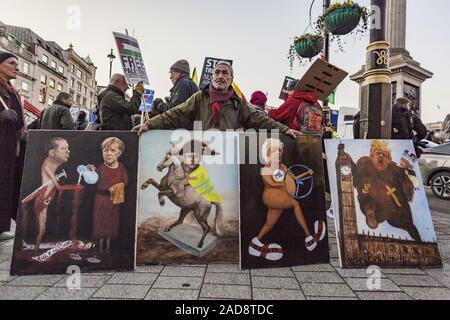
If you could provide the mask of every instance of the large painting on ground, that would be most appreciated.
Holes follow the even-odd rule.
[[[237,137],[236,133],[210,132],[166,131],[151,131],[140,138],[139,198],[138,219],[138,243],[137,264],[188,264],[211,263],[237,263],[239,259],[239,225],[237,145]]]
[[[66,273],[69,267],[78,266],[81,272],[112,270],[129,270],[135,267],[136,195],[138,156],[138,137],[135,133],[102,132],[34,131],[29,134],[27,151],[20,198],[20,207],[11,270],[11,274],[41,274]]]
[[[437,267],[442,265],[435,232],[412,141],[383,141],[379,140],[349,141],[327,140],[326,145],[331,191],[336,214],[335,220],[341,264],[344,268],[365,267],[372,265],[395,267]]]
[[[262,268],[285,267],[329,262],[329,253],[326,218],[324,171],[321,138],[316,136],[301,136],[297,140],[283,135],[279,137],[247,133],[240,136],[241,163],[240,167],[241,239],[241,268]],[[242,155],[248,159],[243,160]]]

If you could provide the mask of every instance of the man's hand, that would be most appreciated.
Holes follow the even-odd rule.
[[[150,129],[146,124],[142,124],[137,126],[132,129],[132,132],[135,132],[139,135],[137,136],[141,136],[146,132],[150,131]]]
[[[140,94],[142,95],[143,94],[145,89],[144,86],[143,82],[141,81],[137,83],[134,90]]]
[[[300,136],[302,135],[302,133],[298,131],[291,129],[289,129],[289,130],[285,132],[285,134],[295,139]]]

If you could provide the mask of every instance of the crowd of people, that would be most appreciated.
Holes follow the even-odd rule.
[[[268,107],[266,94],[261,91],[254,92],[249,103],[240,97],[233,89],[234,73],[233,67],[227,62],[221,61],[216,64],[211,83],[206,87],[199,89],[190,76],[190,67],[187,60],[179,60],[170,67],[170,79],[174,87],[170,90],[170,96],[164,99],[155,99],[148,119],[141,122],[139,109],[144,91],[144,86],[142,82],[135,85],[130,100],[126,96],[126,92],[131,88],[124,75],[118,74],[112,76],[108,87],[98,94],[97,122],[88,124],[86,113],[80,112],[77,121],[73,121],[70,111],[73,101],[72,96],[64,92],[59,94],[53,105],[42,111],[40,118],[26,128],[20,96],[9,81],[16,78],[19,71],[17,57],[7,52],[0,52],[0,177],[0,241],[14,238],[10,231],[11,219],[16,219],[19,200],[20,184],[25,152],[28,129],[62,130],[84,130],[133,131],[141,135],[147,131],[159,129],[165,130],[180,129],[193,130],[194,122],[201,122],[203,130],[214,129],[222,130],[233,129],[257,129],[278,130],[282,133],[295,138],[301,134],[318,134],[326,137],[327,125],[322,107],[314,93],[293,91],[298,83],[292,83],[283,105],[276,109]],[[408,108],[409,100],[403,99],[394,106],[393,113],[399,115],[393,126],[393,138],[420,140],[426,130],[418,117],[414,117]]]

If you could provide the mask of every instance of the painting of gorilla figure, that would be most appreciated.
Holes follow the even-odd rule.
[[[326,144],[327,158],[333,202],[337,213],[335,221],[342,268],[363,267],[373,265],[397,267],[410,266],[438,266],[442,265],[434,229],[412,141],[386,141],[376,140],[346,141],[328,140]]]

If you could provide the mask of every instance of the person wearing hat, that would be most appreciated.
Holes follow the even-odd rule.
[[[166,98],[165,102],[161,99],[156,99],[153,104],[155,108],[160,114],[166,112],[171,109],[183,103],[187,100],[194,94],[199,91],[198,87],[190,77],[190,67],[188,61],[184,60],[179,60],[172,65],[169,72],[170,74],[170,79],[174,85],[170,92],[170,97]]]
[[[421,120],[411,109],[411,101],[407,98],[402,97],[397,99],[392,109],[392,140],[412,140],[414,144],[416,153],[419,159],[422,153],[422,152],[418,145],[419,142],[425,138],[427,134],[427,130]]]
[[[257,91],[252,94],[250,102],[256,111],[261,112],[265,114],[267,114],[267,110],[266,112],[267,106],[267,96],[261,91]]]
[[[5,240],[12,239],[13,235],[9,232],[10,230],[11,218],[15,218],[17,212],[17,208],[20,186],[20,174],[19,145],[25,134],[23,112],[20,96],[11,84],[11,80],[16,79],[19,69],[18,58],[14,55],[8,52],[4,52],[0,51],[0,178],[0,241]]]
[[[256,111],[252,108],[237,95],[232,86],[234,78],[234,72],[230,63],[225,61],[219,61],[214,68],[212,82],[201,91],[196,93],[184,103],[172,109],[165,113],[151,119],[142,125],[133,128],[133,131],[141,135],[150,130],[167,130],[182,129],[193,130],[195,125],[195,129],[199,131],[198,124],[201,125],[201,130],[217,129],[222,131],[229,130],[256,129],[277,130],[294,138],[301,134],[292,130],[288,127],[271,119],[265,115]]]

